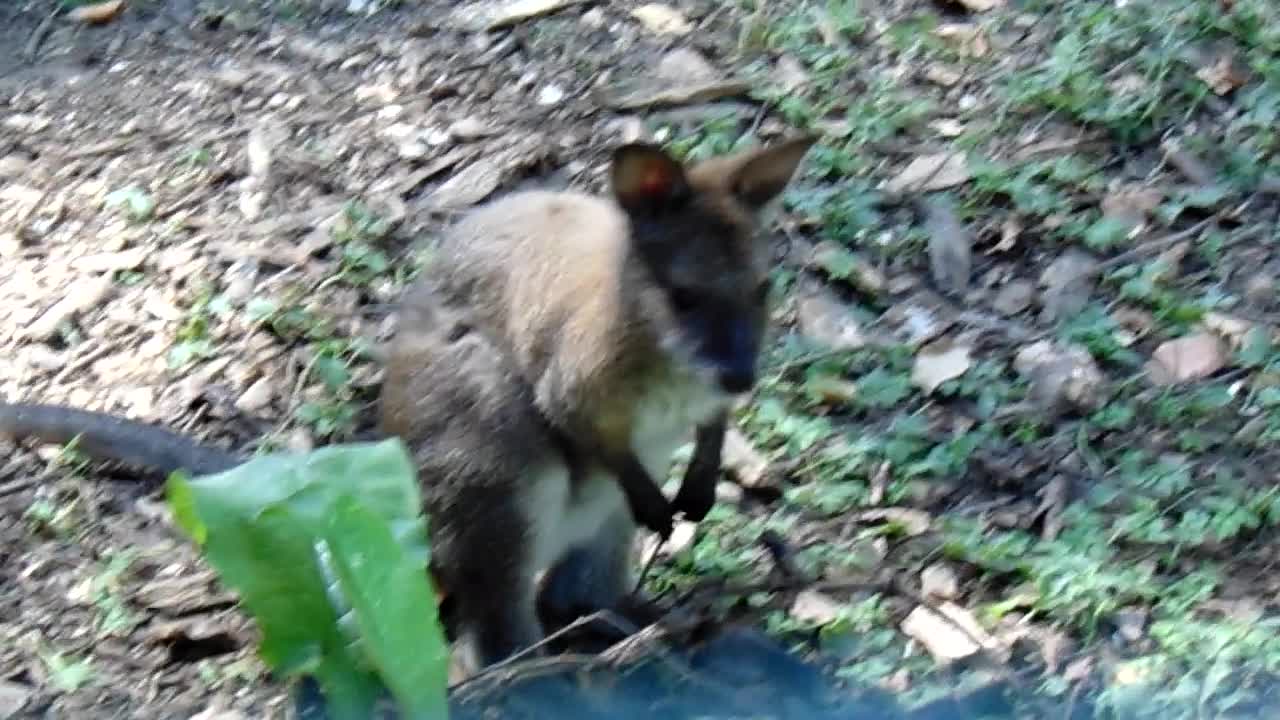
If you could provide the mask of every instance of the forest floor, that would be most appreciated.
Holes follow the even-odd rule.
[[[376,349],[394,329],[394,300],[437,234],[458,212],[506,190],[534,185],[601,190],[610,148],[646,136],[694,160],[806,128],[822,135],[776,217],[778,333],[754,401],[740,413],[717,509],[661,551],[647,584],[666,598],[721,582],[713,612],[763,627],[802,653],[826,658],[842,680],[878,687],[917,704],[945,695],[1019,691],[1015,716],[1261,717],[1280,703],[1280,342],[1275,313],[1280,296],[1280,6],[1271,1],[736,0],[524,2],[537,16],[502,17],[501,4],[411,0],[132,0],[98,24],[72,18],[73,0],[15,0],[0,6],[0,397],[102,409],[180,429],[221,445],[302,449],[350,438],[367,423],[379,380]],[[186,538],[171,525],[159,488],[55,447],[12,447],[0,464],[0,717],[279,717],[287,696],[254,654],[255,630]]]

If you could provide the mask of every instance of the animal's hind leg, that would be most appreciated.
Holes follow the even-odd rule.
[[[609,516],[591,539],[570,549],[546,574],[538,598],[538,611],[550,623],[557,625],[565,624],[580,616],[601,610],[617,610],[630,591],[634,582],[632,545],[635,534],[635,526],[627,506],[621,505]]]

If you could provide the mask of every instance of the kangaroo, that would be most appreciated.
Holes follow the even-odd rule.
[[[543,637],[536,616],[540,602],[558,617],[615,607],[632,584],[630,551],[638,523],[668,537],[674,512],[699,521],[712,507],[728,410],[734,398],[753,388],[768,312],[769,243],[759,235],[759,212],[785,188],[815,138],[806,136],[685,166],[656,146],[632,142],[613,151],[609,197],[535,190],[509,195],[473,210],[450,229],[433,256],[429,272],[405,293],[405,318],[388,352],[385,383],[404,390],[383,395],[381,426],[416,448],[432,448],[439,435],[429,403],[442,337],[478,337],[498,348],[534,409],[487,449],[495,466],[483,479],[440,457],[446,444],[418,456],[439,538],[434,557],[457,606],[458,646],[474,667],[498,662]],[[654,479],[664,478],[674,451],[691,432],[696,437],[693,457],[674,500],[669,503]],[[560,453],[532,447],[546,438],[527,429],[537,422],[569,445]],[[432,324],[427,309],[444,305],[463,318],[447,331]],[[504,475],[496,465],[520,463]]]
[[[451,604],[447,625],[462,667],[474,671],[539,643],[544,634],[538,615],[543,606],[559,618],[617,606],[632,582],[630,552],[637,524],[668,537],[675,512],[700,521],[712,507],[729,405],[735,397],[751,390],[768,314],[768,241],[758,236],[760,211],[785,188],[815,138],[806,136],[685,167],[656,146],[633,142],[613,152],[609,196],[531,190],[506,196],[474,209],[447,232],[432,262],[403,295],[399,328],[388,350],[379,403],[379,430],[403,439],[420,469],[432,548],[432,572]],[[207,446],[169,430],[101,413],[54,405],[0,403],[0,435],[62,443],[78,438],[85,453],[158,471],[219,472],[246,461],[245,454]],[[673,501],[668,502],[655,479],[665,477],[673,452],[692,432],[695,451]]]

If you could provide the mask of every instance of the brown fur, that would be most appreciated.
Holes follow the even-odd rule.
[[[698,336],[680,324],[673,292],[693,293],[756,333],[768,317],[760,290],[767,276],[767,246],[755,233],[759,207],[781,191],[813,139],[804,138],[683,169],[650,146],[632,146],[615,153],[613,200],[568,192],[531,191],[507,196],[475,210],[452,227],[422,278],[406,293],[401,328],[388,354],[382,428],[405,438],[420,461],[430,515],[436,571],[456,604],[458,638],[472,668],[499,660],[542,636],[534,613],[534,576],[547,569],[543,594],[557,610],[609,608],[628,589],[631,543],[636,519],[666,536],[675,509],[700,520],[713,500],[729,394],[700,366]],[[666,417],[697,433],[696,453],[674,504],[668,504],[654,481],[670,458],[665,436],[654,453],[633,446],[639,433],[663,431]],[[570,461],[561,452],[568,440]]]

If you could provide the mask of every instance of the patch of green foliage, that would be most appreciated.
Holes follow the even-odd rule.
[[[426,528],[414,466],[401,442],[390,440],[376,443],[326,447],[304,455],[262,455],[224,473],[192,479],[176,472],[168,482],[168,501],[180,526],[196,541],[224,581],[236,591],[262,631],[260,655],[273,670],[286,678],[309,674],[318,680],[334,718],[368,718],[386,687],[407,718],[446,718],[447,647],[436,613],[435,595],[429,579]]]

